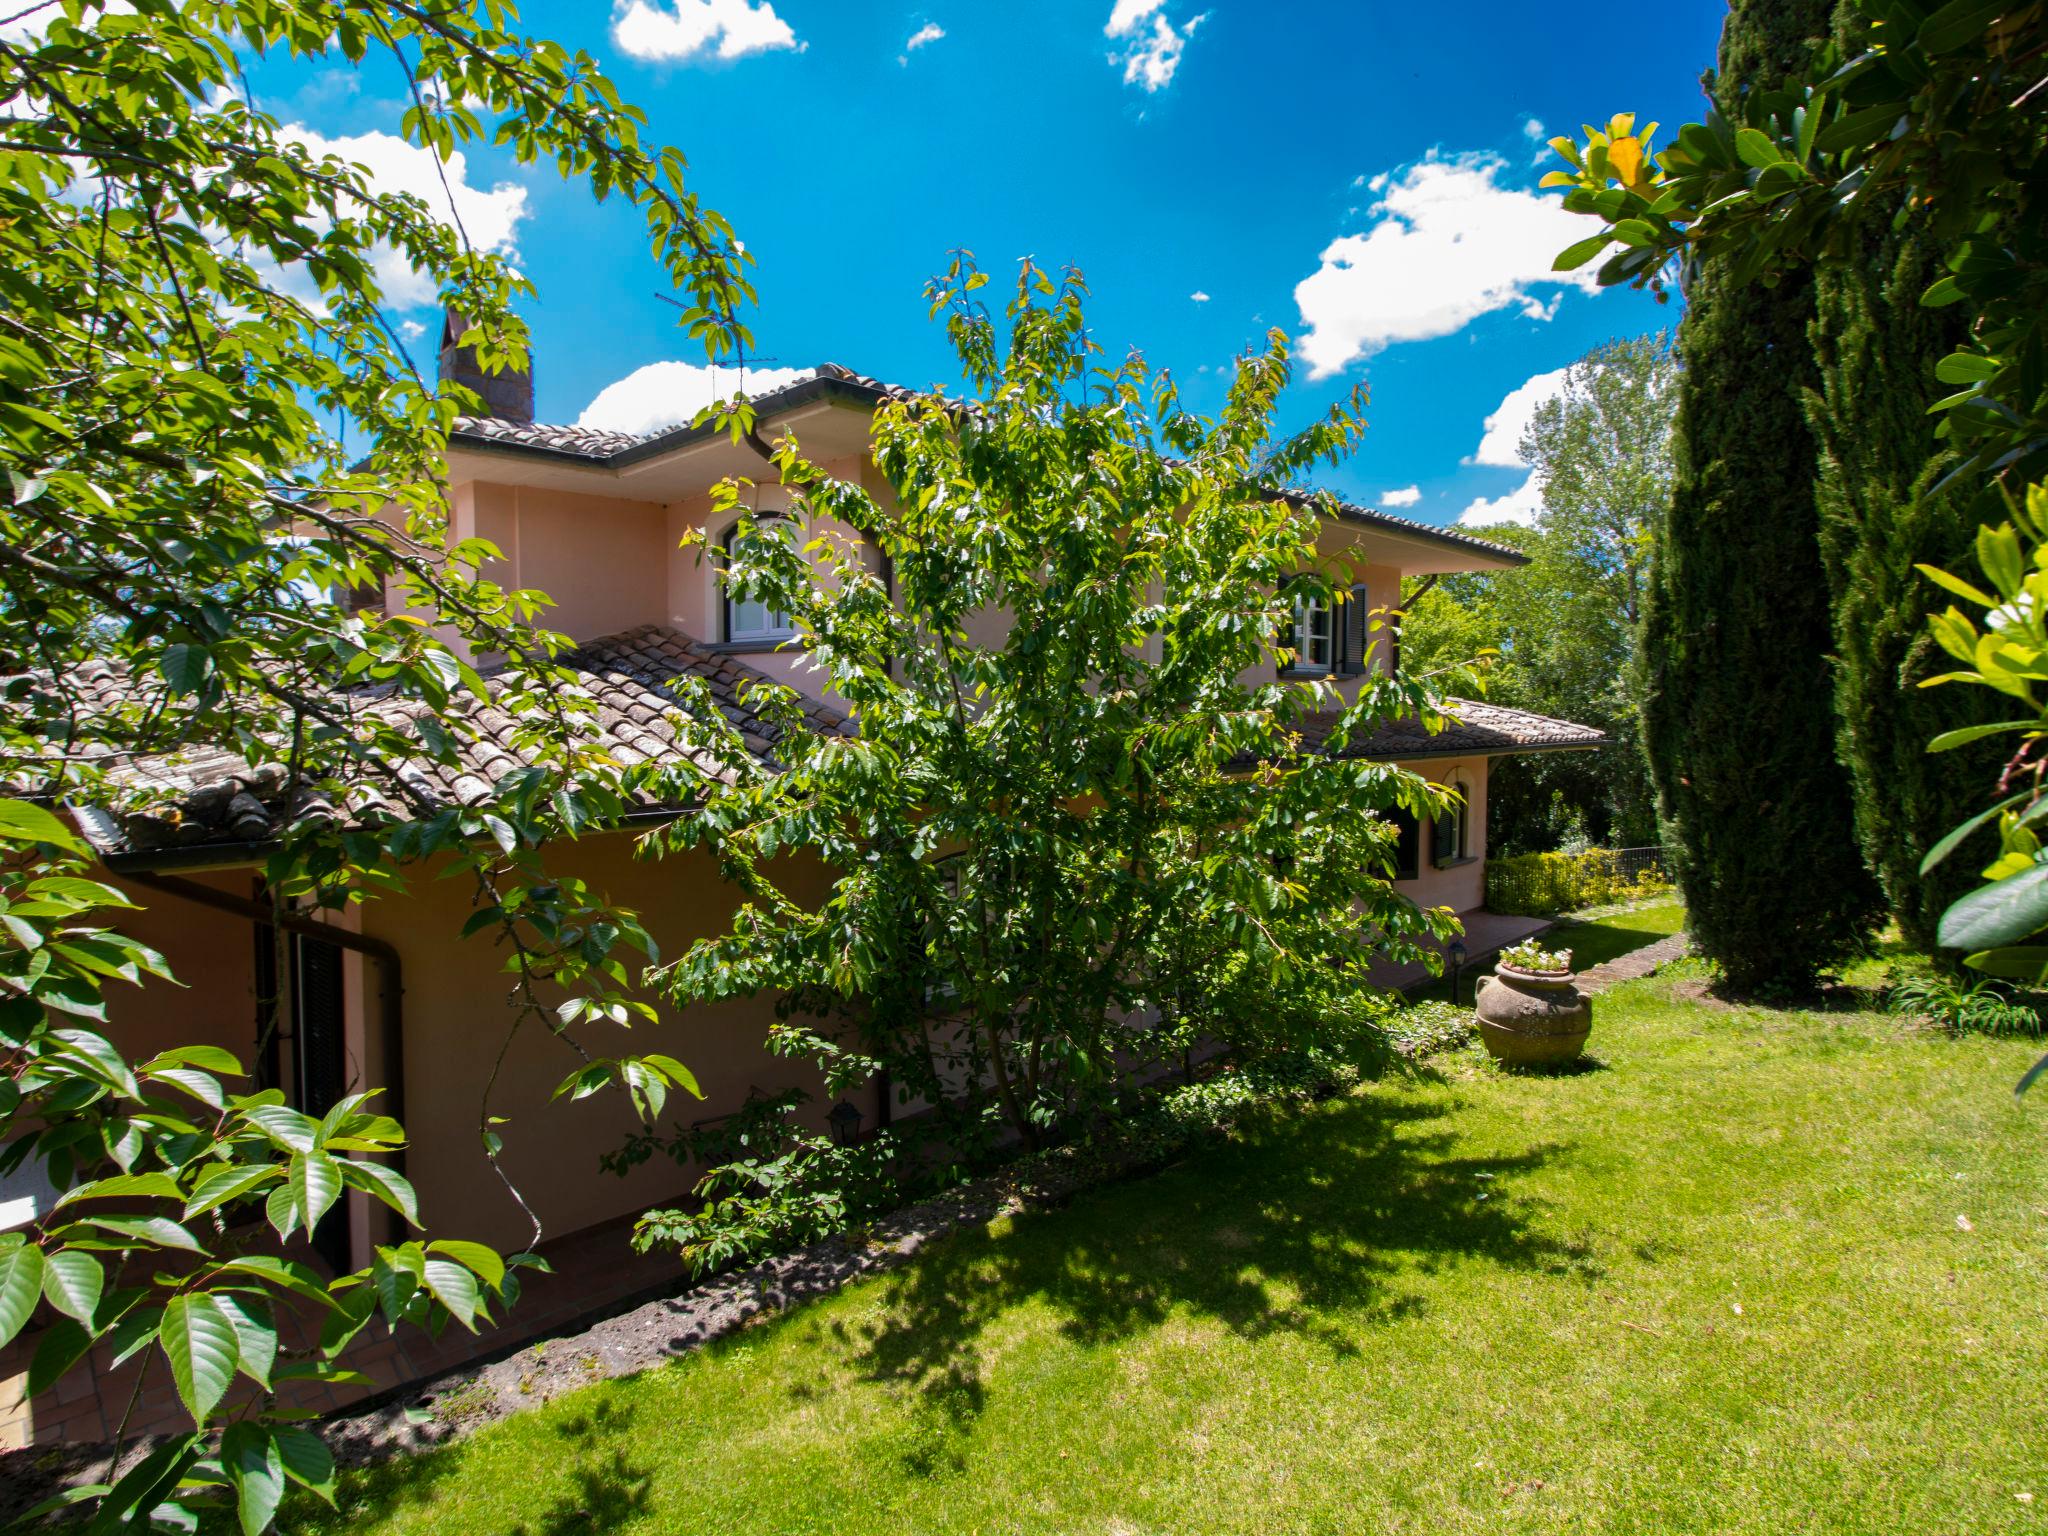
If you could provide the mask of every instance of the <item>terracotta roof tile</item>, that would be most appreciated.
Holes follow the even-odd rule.
[[[1381,759],[1494,755],[1519,752],[1597,748],[1609,743],[1605,734],[1594,728],[1555,718],[1478,701],[1445,699],[1446,713],[1452,718],[1443,730],[1431,733],[1419,718],[1382,725],[1367,738],[1349,743],[1342,756]],[[1304,743],[1310,750],[1323,750],[1340,715],[1326,711],[1303,719],[1300,728]]]
[[[339,809],[315,791],[302,790],[291,805],[285,804],[287,773],[278,762],[252,766],[237,754],[212,747],[196,747],[140,760],[115,776],[134,790],[132,800],[80,810],[79,824],[103,854],[146,853],[175,848],[265,841],[286,824],[313,818],[386,819],[399,813],[391,797],[367,785],[353,792],[353,803]],[[625,763],[675,756],[677,729],[664,715],[683,707],[671,685],[686,676],[702,679],[716,707],[740,729],[747,748],[771,767],[777,732],[740,700],[740,689],[765,675],[671,628],[645,626],[583,644],[557,659],[576,676],[576,688],[596,704],[594,742]],[[478,735],[463,745],[454,767],[414,758],[396,770],[423,797],[442,805],[468,805],[490,796],[500,780],[528,764],[518,742],[519,723],[509,711],[459,697],[450,712],[463,713]],[[86,679],[103,707],[123,707],[138,694],[119,669],[108,667]],[[821,731],[845,732],[849,724],[840,713],[808,701],[804,712]],[[692,749],[687,758],[704,775],[730,781],[733,767]],[[381,706],[364,695],[369,712],[388,709],[385,719],[403,722],[425,712],[418,702]]]

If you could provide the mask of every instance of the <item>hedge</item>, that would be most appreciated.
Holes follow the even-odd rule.
[[[1625,874],[1615,851],[1595,849],[1579,853],[1546,852],[1490,859],[1486,871],[1486,904],[1493,912],[1522,915],[1549,915],[1584,907],[1633,899],[1669,890],[1669,883],[1656,870],[1647,870],[1633,878]]]

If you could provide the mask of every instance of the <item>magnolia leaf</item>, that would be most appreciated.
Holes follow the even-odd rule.
[[[1988,950],[2010,945],[2048,927],[2048,864],[2038,864],[2025,873],[1975,889],[1951,905],[1939,920],[1937,940],[1942,947],[1967,951]]]

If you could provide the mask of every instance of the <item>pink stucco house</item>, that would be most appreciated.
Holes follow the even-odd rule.
[[[580,644],[572,655],[621,757],[674,751],[666,685],[685,672],[699,675],[763,753],[772,733],[747,715],[735,687],[754,673],[777,678],[832,708],[776,613],[723,599],[712,566],[678,544],[711,518],[711,487],[727,475],[760,476],[760,459],[715,430],[682,427],[641,438],[532,422],[529,389],[493,383],[494,417],[466,419],[451,441],[447,470],[455,538],[486,537],[505,553],[501,582],[552,594],[550,624]],[[457,936],[469,911],[467,891],[421,877],[406,894],[342,912],[306,912],[292,941],[291,1019],[274,1078],[314,1113],[355,1084],[386,1084],[413,1138],[406,1162],[429,1228],[495,1243],[522,1244],[527,1228],[478,1150],[475,1110],[505,1018],[499,955]],[[79,813],[110,877],[143,905],[126,926],[164,952],[186,988],[117,999],[113,1027],[130,1051],[205,1040],[252,1059],[258,1034],[257,997],[277,993],[255,874],[276,819],[299,811],[278,803],[279,785],[226,756],[198,754],[160,768],[184,792],[181,816],[124,815],[118,807]],[[528,1033],[506,1062],[495,1101],[509,1117],[507,1164],[553,1236],[566,1239],[684,1195],[692,1176],[659,1159],[622,1178],[600,1171],[598,1154],[618,1147],[629,1116],[618,1095],[574,1103],[549,1098],[564,1069],[557,1041]],[[1353,751],[1404,763],[1462,790],[1463,810],[1432,825],[1405,828],[1406,888],[1418,902],[1464,914],[1479,951],[1516,934],[1483,913],[1488,766],[1503,754],[1591,749],[1603,738],[1584,726],[1479,703],[1457,702],[1449,730],[1389,729]],[[1472,536],[1349,506],[1323,526],[1322,550],[1347,562],[1359,601],[1300,615],[1299,666],[1351,691],[1369,670],[1399,666],[1398,646],[1367,634],[1365,614],[1399,605],[1404,579],[1513,567],[1523,556]],[[733,898],[707,855],[635,862],[630,829],[584,839],[559,860],[641,913],[669,951],[727,926]],[[718,1116],[754,1093],[804,1085],[805,1069],[762,1048],[769,1003],[702,1009],[669,1024],[659,1048],[688,1062],[708,1095],[696,1114]],[[794,427],[814,462],[882,489],[868,456],[869,416],[889,387],[830,364],[757,400],[762,433]],[[81,1397],[26,1405],[1,1432],[15,1441],[98,1437],[99,1399]],[[350,1195],[346,1219],[322,1235],[332,1261],[345,1264],[385,1236],[382,1210]],[[458,801],[520,764],[514,747],[489,740],[435,791]],[[0,1221],[26,1219],[47,1194],[22,1179],[0,1190]],[[21,1340],[0,1358],[0,1385],[23,1368]],[[757,511],[786,504],[779,486],[761,485]],[[621,1267],[632,1260],[616,1230],[603,1250]],[[591,1041],[593,1052],[649,1048],[644,1033],[632,1044]]]

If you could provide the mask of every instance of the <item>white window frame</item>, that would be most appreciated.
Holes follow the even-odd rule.
[[[1320,598],[1304,597],[1296,600],[1293,635],[1295,658],[1289,670],[1298,673],[1329,674],[1334,666],[1334,635],[1331,606]],[[1316,629],[1320,621],[1320,634]]]
[[[777,645],[796,638],[798,630],[788,616],[777,612],[759,600],[735,598],[722,578],[720,590],[723,606],[724,640],[729,645]],[[736,521],[723,535],[720,546],[728,557],[740,525]],[[786,518],[773,515],[757,516],[757,526],[788,522]],[[742,625],[741,618],[745,609],[761,616],[761,623]]]

